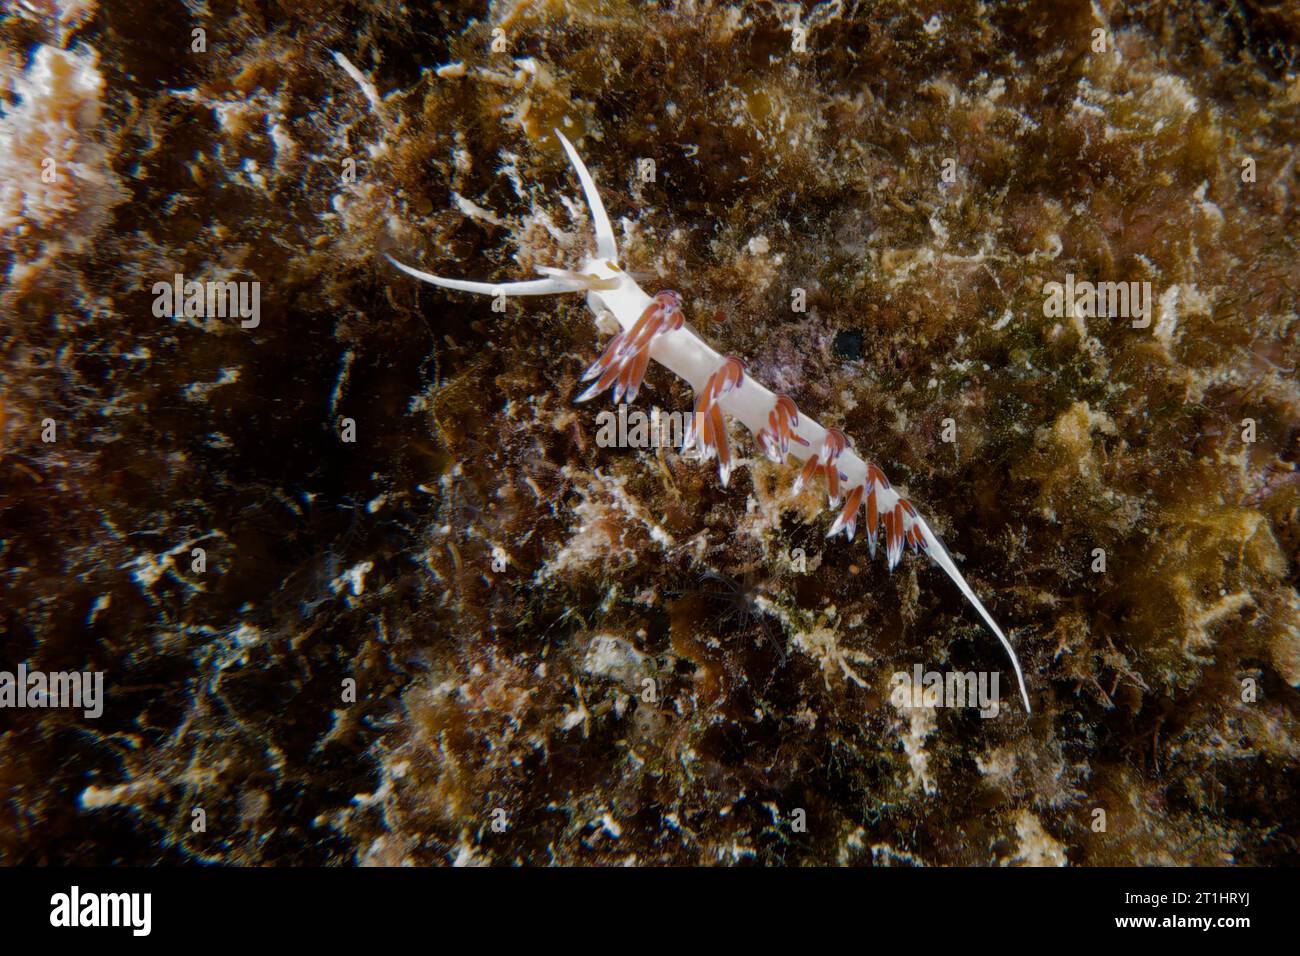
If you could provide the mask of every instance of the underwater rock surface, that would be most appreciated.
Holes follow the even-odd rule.
[[[1122,865],[1299,863],[1300,664],[1297,251],[1300,13],[1286,5],[1104,2],[743,4],[210,2],[205,5],[44,0],[15,7],[0,26],[0,244],[5,270],[0,365],[0,670],[102,671],[107,695],[101,717],[62,707],[0,709],[0,863]],[[565,130],[599,182],[628,268],[648,291],[677,289],[698,332],[824,423],[840,427],[914,499],[1017,647],[1035,708],[1025,715],[999,648],[939,569],[912,555],[892,574],[858,541],[831,540],[821,487],[790,494],[795,469],[770,463],[735,429],[740,465],[724,489],[714,469],[664,448],[603,447],[598,402],[575,405],[582,373],[607,341],[577,295],[494,302],[418,284],[386,263],[383,252],[440,275],[503,282],[582,262],[591,226],[552,128]],[[900,704],[893,675],[1001,671],[1001,710]],[[259,283],[245,313],[189,314],[167,292],[188,282]],[[637,407],[689,410],[690,388],[653,365]],[[1099,282],[1137,283],[1125,315],[1086,293]]]

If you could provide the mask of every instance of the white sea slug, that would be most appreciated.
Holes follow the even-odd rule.
[[[594,225],[596,252],[577,272],[546,267],[538,268],[544,278],[518,282],[490,283],[445,278],[412,268],[388,256],[393,265],[415,278],[448,289],[486,295],[524,296],[584,292],[593,315],[612,314],[621,327],[601,356],[585,371],[584,380],[593,382],[576,400],[585,401],[613,387],[615,403],[634,401],[651,358],[691,384],[696,396],[694,415],[682,451],[697,444],[704,460],[717,456],[722,484],[727,485],[733,464],[724,415],[737,419],[750,430],[763,453],[779,464],[791,456],[805,464],[794,483],[795,492],[819,474],[824,477],[831,506],[841,507],[826,537],[842,532],[853,539],[861,511],[865,510],[865,531],[873,557],[879,530],[891,572],[907,546],[926,553],[948,575],[994,633],[1010,658],[1027,713],[1031,708],[1020,664],[1011,644],[958,569],[940,540],[912,505],[892,488],[880,467],[861,458],[841,430],[824,427],[799,412],[789,396],[775,394],[747,375],[744,363],[738,357],[720,355],[684,322],[679,294],[667,290],[651,297],[618,264],[618,252],[611,224],[592,177],[567,137],[555,131],[580,180]]]

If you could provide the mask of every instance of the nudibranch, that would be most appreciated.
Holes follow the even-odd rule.
[[[795,492],[821,475],[832,507],[840,508],[826,537],[842,532],[852,541],[861,515],[872,557],[881,533],[888,566],[892,572],[907,547],[924,553],[946,573],[987,624],[1009,656],[1027,713],[1031,707],[1021,667],[1013,646],[958,569],[944,545],[911,503],[894,489],[880,468],[859,455],[846,435],[836,428],[827,428],[799,412],[791,397],[775,394],[747,374],[745,363],[736,356],[718,354],[685,322],[680,295],[668,290],[650,297],[618,263],[618,249],[610,221],[591,175],[570,141],[557,129],[556,134],[578,176],[594,226],[596,254],[575,271],[540,266],[541,279],[496,283],[444,278],[414,268],[387,256],[392,265],[419,280],[451,290],[494,296],[527,296],[585,292],[588,306],[596,317],[611,314],[621,328],[582,378],[592,383],[576,399],[584,402],[612,388],[615,404],[634,401],[652,359],[689,383],[695,392],[694,414],[682,451],[697,445],[701,459],[718,458],[721,483],[727,485],[733,465],[725,417],[737,418],[754,436],[759,449],[774,462],[783,463],[792,457],[804,465],[793,485]]]

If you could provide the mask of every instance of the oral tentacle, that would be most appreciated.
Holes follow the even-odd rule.
[[[409,266],[386,254],[388,261],[402,271],[421,281],[447,289],[489,296],[504,295],[509,297],[547,295],[583,291],[588,288],[587,282],[574,278],[549,277],[542,279],[500,283],[493,283],[445,278]]]
[[[611,291],[619,285],[620,280],[616,278],[603,278],[590,273],[582,273],[571,270],[545,266],[537,266],[536,271],[541,275],[561,279],[571,280],[581,284],[581,288],[591,291]]]

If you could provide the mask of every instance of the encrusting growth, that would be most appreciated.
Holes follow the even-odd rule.
[[[582,378],[592,383],[576,400],[587,401],[613,387],[616,404],[634,401],[652,358],[691,384],[697,396],[683,451],[698,444],[702,460],[718,457],[720,480],[727,486],[733,465],[724,416],[738,419],[749,429],[765,456],[779,463],[792,456],[805,464],[793,485],[795,492],[821,474],[832,507],[845,500],[826,537],[843,532],[850,541],[854,537],[860,512],[864,510],[869,552],[875,554],[878,530],[883,527],[886,559],[891,572],[907,547],[926,553],[953,581],[997,637],[1010,658],[1027,712],[1031,708],[1022,672],[1013,647],[955,565],[944,546],[913,506],[893,489],[881,469],[857,455],[845,433],[802,416],[789,396],[774,394],[748,375],[740,358],[718,354],[686,324],[677,292],[663,291],[651,298],[617,263],[617,247],[609,219],[591,175],[567,137],[555,131],[578,176],[594,223],[596,254],[577,272],[551,268],[538,269],[546,278],[508,283],[487,283],[444,278],[412,268],[388,256],[392,264],[413,277],[444,288],[480,294],[518,296],[586,292],[588,306],[596,316],[611,314],[622,328]]]

